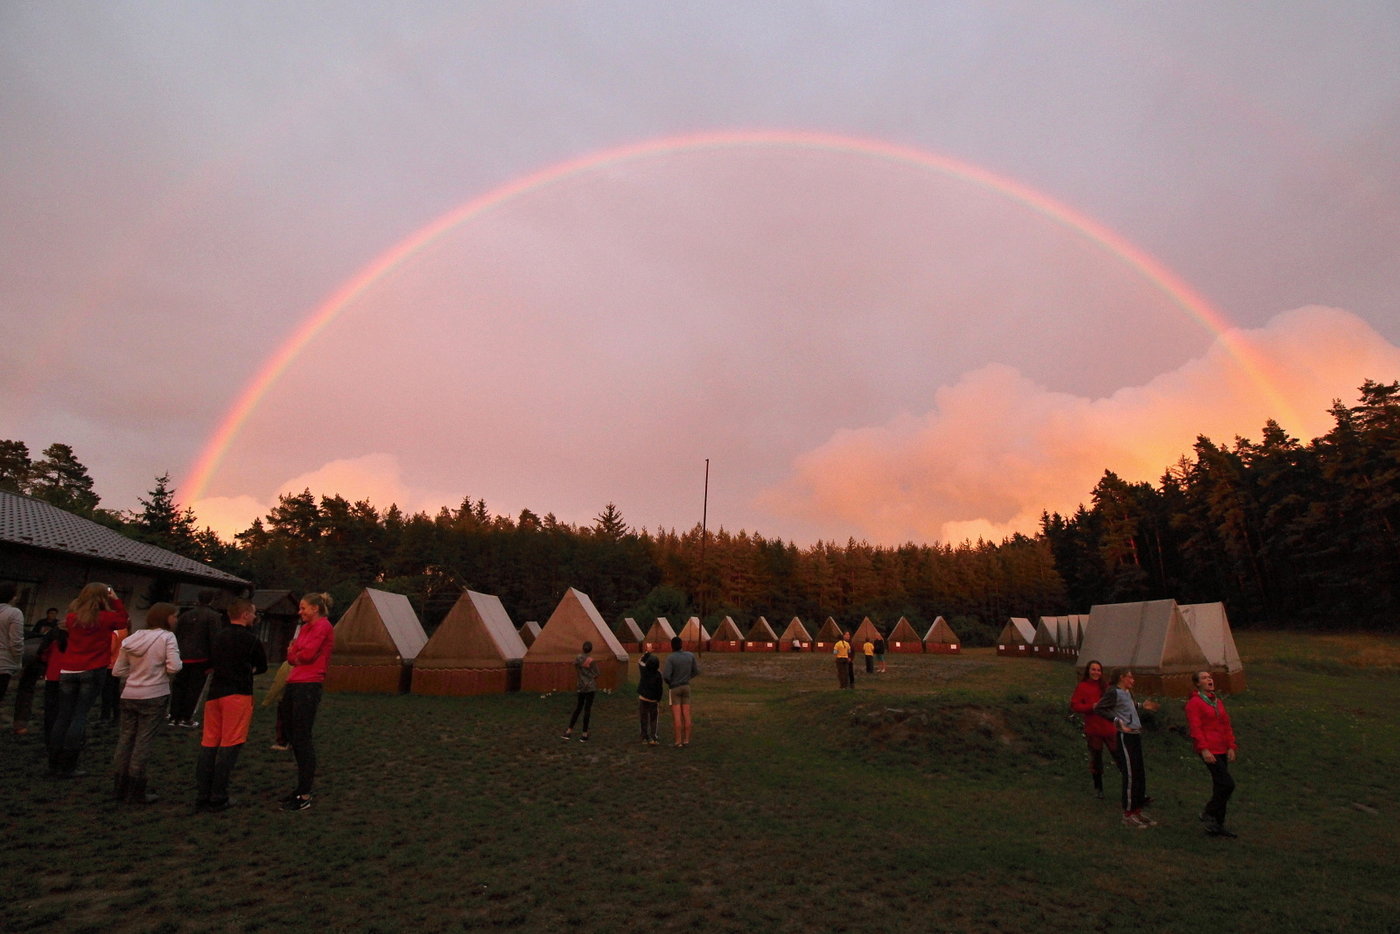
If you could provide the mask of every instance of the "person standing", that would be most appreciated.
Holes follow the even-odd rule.
[[[1188,727],[1195,751],[1211,775],[1212,795],[1201,816],[1206,825],[1206,835],[1234,839],[1237,835],[1225,828],[1226,808],[1235,788],[1235,783],[1229,771],[1229,764],[1236,760],[1237,746],[1230,718],[1222,698],[1216,696],[1212,672],[1202,670],[1192,675],[1196,693],[1186,700],[1185,711]]]
[[[214,635],[210,652],[211,677],[206,701],[201,750],[196,767],[196,809],[221,812],[232,804],[228,792],[230,778],[242,748],[246,742],[253,712],[253,678],[267,670],[266,656],[261,642],[251,629],[257,614],[254,603],[241,598],[233,601],[228,608],[229,625],[224,626]]]
[[[596,660],[591,657],[592,645],[591,641],[584,641],[581,652],[573,661],[576,674],[576,703],[568,726],[562,735],[563,739],[568,740],[572,738],[573,729],[581,713],[583,721],[580,742],[587,742],[590,738],[591,709],[596,695],[598,668]]]
[[[282,810],[301,811],[310,807],[317,762],[313,736],[313,729],[333,648],[334,630],[327,617],[333,601],[327,593],[309,593],[299,601],[298,614],[302,625],[287,649],[287,660],[292,666],[281,703],[286,731],[297,764],[298,774],[296,789],[282,803]]]
[[[874,660],[875,662],[875,646],[872,640],[867,637],[864,641],[862,647],[865,663],[865,670],[867,674],[873,674],[875,671]]]
[[[183,667],[175,682],[172,695],[170,716],[172,725],[192,729],[199,727],[199,721],[195,718],[200,696],[204,690],[209,669],[210,648],[213,636],[222,622],[221,616],[211,605],[217,592],[206,588],[198,593],[196,606],[186,610],[179,615],[176,633],[183,662]]]
[[[177,640],[172,630],[178,608],[172,603],[157,603],[147,612],[145,627],[125,637],[120,644],[117,658],[112,667],[113,679],[126,679],[120,694],[120,730],[113,759],[115,800],[144,804],[154,803],[159,797],[148,792],[146,768],[152,741],[166,717],[171,690],[171,679],[182,667]]]
[[[66,632],[66,641],[55,662],[58,675],[58,704],[51,731],[47,735],[49,755],[49,774],[56,778],[80,777],[87,773],[77,772],[77,764],[85,744],[88,714],[101,692],[110,660],[111,632],[127,627],[128,615],[122,602],[113,589],[104,583],[92,582],[84,586],[77,598],[72,602],[62,627]]]
[[[833,651],[838,677],[838,685],[840,689],[845,689],[851,686],[849,656],[852,649],[845,633],[834,643]]]
[[[887,644],[885,638],[876,638],[874,646],[876,661],[876,667],[877,673],[886,673],[887,671],[885,656],[887,649]]]
[[[1146,783],[1141,741],[1142,726],[1138,708],[1154,712],[1159,706],[1150,699],[1139,705],[1130,693],[1136,679],[1130,669],[1120,668],[1113,671],[1110,678],[1110,687],[1095,706],[1094,712],[1114,723],[1117,742],[1110,748],[1122,777],[1122,793],[1123,825],[1132,828],[1145,828],[1155,826],[1157,822],[1142,813],[1146,803]]]
[[[1089,768],[1096,798],[1103,799],[1103,751],[1106,746],[1111,750],[1116,743],[1116,728],[1112,722],[1095,712],[1095,707],[1105,692],[1102,663],[1092,659],[1086,666],[1084,673],[1073,693],[1069,703],[1072,711],[1080,715],[1083,721],[1083,731],[1089,751]]]
[[[24,649],[24,663],[17,686],[14,713],[14,734],[27,736],[32,715],[33,699],[38,682],[43,678],[46,664],[56,635],[59,631],[58,608],[49,608],[44,618],[37,621],[26,637]]]
[[[12,605],[18,590],[17,585],[11,582],[0,583],[0,702],[5,698],[11,680],[24,667],[24,646],[25,642],[24,613],[16,606]]]
[[[639,661],[639,678],[637,691],[639,703],[639,720],[642,742],[647,745],[656,746],[659,742],[658,736],[659,704],[663,691],[663,682],[660,670],[660,662],[654,654],[648,651],[643,654]]]
[[[692,735],[691,697],[690,681],[701,673],[696,655],[683,649],[683,641],[678,637],[674,637],[671,642],[672,651],[668,656],[662,670],[662,679],[669,688],[675,747],[684,748],[690,744]]]

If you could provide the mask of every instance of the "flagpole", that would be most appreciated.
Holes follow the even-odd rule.
[[[706,566],[705,558],[706,554],[707,522],[709,458],[705,458],[704,495],[702,509],[702,532],[700,558],[699,602],[700,606],[699,629],[697,633],[697,648],[703,652],[703,640],[702,635],[704,631],[703,623],[706,612],[706,601],[707,591],[705,574]]]

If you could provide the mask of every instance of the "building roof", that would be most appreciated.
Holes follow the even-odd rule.
[[[8,491],[0,491],[0,545],[15,545],[82,559],[105,562],[158,573],[223,585],[250,586],[250,582],[191,559],[151,544],[139,542],[101,524],[66,511],[41,500]]]

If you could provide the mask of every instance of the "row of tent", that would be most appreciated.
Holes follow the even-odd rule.
[[[745,633],[731,617],[725,616],[712,635],[697,617],[692,617],[677,633],[666,618],[658,617],[645,633],[633,618],[622,619],[614,633],[630,651],[669,651],[674,637],[680,637],[686,650],[720,652],[830,652],[845,631],[829,616],[814,637],[798,617],[792,619],[781,634],[777,634],[765,617],[759,616]],[[921,638],[907,618],[902,617],[885,637],[867,616],[852,634],[851,641],[857,648],[866,641],[885,640],[886,652],[956,654],[960,652],[960,640],[941,615]]]
[[[1128,603],[1095,605],[1087,615],[1044,616],[1033,627],[1028,618],[1010,618],[997,639],[997,655],[1077,661],[1080,668],[1095,659],[1107,670],[1120,667],[1133,669],[1138,693],[1185,697],[1192,691],[1192,675],[1201,670],[1210,670],[1220,693],[1237,693],[1245,688],[1244,668],[1222,602],[1180,605],[1173,599]]]
[[[575,684],[574,661],[583,642],[592,642],[599,665],[599,687],[615,690],[627,680],[628,652],[669,652],[676,633],[665,618],[658,618],[645,634],[631,617],[621,621],[616,632],[610,631],[588,596],[571,587],[543,626],[531,621],[516,629],[498,597],[466,590],[429,638],[406,596],[373,589],[364,589],[336,624],[334,650],[326,681],[326,690],[458,696],[523,691],[572,690]],[[796,616],[779,636],[762,616],[743,634],[729,616],[710,634],[695,616],[678,633],[686,649],[693,651],[729,652],[830,651],[844,631],[829,617],[814,638]],[[851,636],[855,645],[884,638],[887,652],[957,654],[961,648],[956,635],[941,615],[921,639],[905,617],[884,637],[867,617]]]

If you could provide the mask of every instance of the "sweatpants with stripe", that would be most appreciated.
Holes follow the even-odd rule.
[[[1110,750],[1122,777],[1122,807],[1125,813],[1135,812],[1141,809],[1146,795],[1146,785],[1140,734],[1120,732],[1117,737],[1119,742]]]

